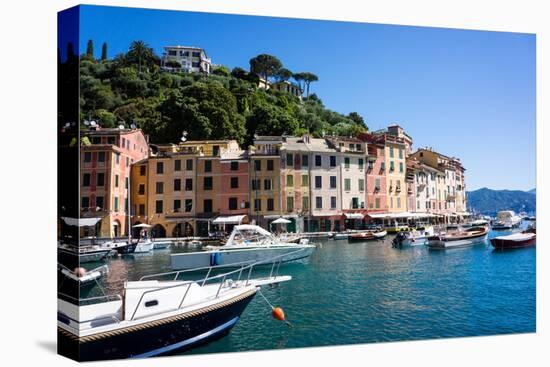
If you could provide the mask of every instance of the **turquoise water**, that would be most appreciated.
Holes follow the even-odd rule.
[[[488,242],[468,248],[429,252],[424,246],[401,250],[392,248],[390,235],[385,241],[357,243],[324,239],[319,241],[320,247],[305,261],[281,266],[281,274],[291,275],[293,279],[277,288],[262,291],[272,304],[281,306],[293,327],[289,328],[282,323],[271,319],[271,309],[258,294],[244,312],[240,321],[228,336],[186,353],[190,354],[288,348],[360,343],[534,332],[536,327],[536,249],[532,248],[499,252],[494,251]],[[140,275],[169,270],[169,250],[156,250],[152,253],[109,260],[110,272],[103,283],[107,291],[118,291],[125,279],[137,279]],[[508,232],[491,232],[490,237]]]

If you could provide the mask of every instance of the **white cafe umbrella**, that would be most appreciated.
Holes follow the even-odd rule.
[[[291,221],[281,217],[282,218],[279,218],[273,221],[272,224],[286,224],[291,223]]]
[[[138,224],[131,227],[135,228],[149,228],[153,226],[144,223],[140,223],[142,224]]]

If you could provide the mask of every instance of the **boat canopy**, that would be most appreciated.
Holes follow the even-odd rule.
[[[80,218],[62,217],[62,220],[68,225],[82,227],[88,227],[95,226],[98,222],[102,220],[102,217]]]
[[[273,221],[272,224],[286,224],[291,223],[291,221],[281,217],[282,218],[279,218]]]
[[[361,213],[344,213],[345,217],[349,219],[363,219],[364,217],[365,216]]]
[[[237,236],[243,238],[262,237],[262,236],[270,240],[274,240],[275,238],[272,233],[256,225],[247,224],[243,225],[236,225],[233,229],[232,233],[227,241],[225,246],[233,244]]]
[[[233,216],[220,216],[215,219],[214,219],[212,223],[217,224],[240,224],[246,216],[247,215],[235,215]]]

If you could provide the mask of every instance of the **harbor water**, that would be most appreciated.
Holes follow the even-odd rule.
[[[262,289],[263,294],[272,304],[283,308],[291,328],[271,318],[271,309],[259,294],[255,297],[230,334],[221,339],[184,353],[187,354],[259,350],[426,339],[534,332],[536,328],[536,248],[502,251],[494,251],[488,241],[466,248],[447,250],[429,250],[424,246],[402,249],[391,248],[392,235],[383,240],[360,243],[349,243],[345,240],[320,239],[315,241],[319,246],[310,258],[300,262],[281,265],[280,274],[291,275],[293,279],[273,289]],[[131,255],[107,260],[110,271],[100,283],[107,293],[120,291],[125,280],[136,280],[143,275],[171,270],[169,257],[171,252],[191,251],[190,249],[172,246],[171,250],[155,250],[147,254]],[[488,237],[510,233],[503,231],[492,231]],[[91,291],[92,295],[98,291],[97,287]]]

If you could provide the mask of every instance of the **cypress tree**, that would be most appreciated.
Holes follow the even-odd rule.
[[[90,38],[90,40],[88,40],[87,45],[86,55],[91,58],[93,58],[94,55],[93,42]]]
[[[102,46],[101,60],[104,61],[107,59],[107,44],[105,41]]]

